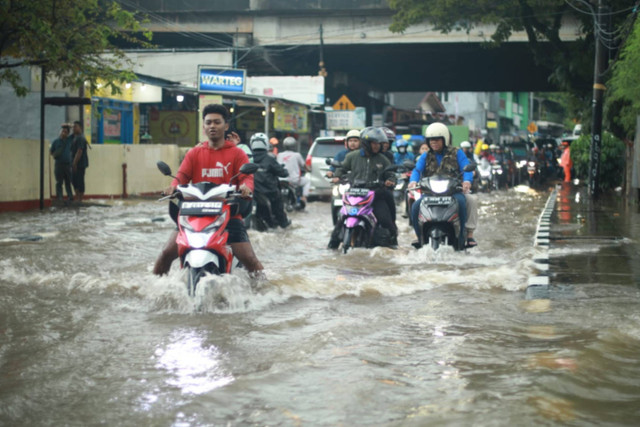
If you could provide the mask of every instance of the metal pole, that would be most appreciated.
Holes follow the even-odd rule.
[[[269,138],[269,133],[270,113],[270,103],[269,99],[266,99],[265,116],[265,120],[264,124],[265,128],[265,132],[264,132]]]
[[[39,204],[40,210],[44,210],[44,169],[45,147],[44,141],[45,123],[45,77],[46,73],[44,65],[41,68],[41,86],[40,109],[40,195]]]
[[[603,17],[607,10],[606,6],[602,5],[602,0],[598,0],[598,9],[597,24],[594,29],[595,47],[594,81],[593,88],[592,113],[592,137],[590,151],[589,186],[589,196],[593,198],[598,196],[599,190],[600,161],[601,153],[601,144],[603,102],[604,92],[607,88],[603,83],[603,75],[606,63],[606,51],[602,43],[600,34],[605,24]]]

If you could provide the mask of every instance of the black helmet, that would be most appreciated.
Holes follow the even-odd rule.
[[[390,129],[387,127],[381,127],[380,129],[383,131],[386,136],[386,142],[392,143],[395,141],[396,137],[395,133]]]
[[[371,142],[376,142],[380,144],[387,142],[387,138],[384,132],[380,128],[374,127],[366,127],[361,131],[360,136],[361,145],[364,149],[369,155],[373,154],[371,147]]]

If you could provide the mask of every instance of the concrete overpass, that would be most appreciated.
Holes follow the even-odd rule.
[[[151,20],[149,27],[154,33],[154,43],[163,48],[233,51],[239,67],[246,68],[249,75],[318,75],[320,58],[324,58],[327,74],[327,95],[331,98],[348,88],[375,98],[380,94],[395,91],[550,91],[555,89],[548,81],[550,70],[536,66],[527,48],[526,33],[514,33],[509,42],[497,48],[488,48],[484,43],[494,31],[491,26],[480,26],[469,33],[457,31],[446,35],[432,29],[430,24],[412,26],[403,34],[392,33],[388,30],[393,12],[384,0],[213,0],[118,0],[126,7],[147,13]],[[562,27],[561,39],[567,41],[575,40],[578,34],[578,24],[568,21]]]

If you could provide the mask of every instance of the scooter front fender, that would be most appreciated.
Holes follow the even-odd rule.
[[[361,219],[357,217],[354,217],[350,216],[346,218],[345,223],[345,227],[350,228],[355,228],[361,221]]]
[[[204,266],[209,263],[213,263],[219,270],[220,266],[218,255],[210,251],[206,250],[196,250],[198,249],[190,251],[186,254],[184,264],[189,266],[193,268],[200,268]]]

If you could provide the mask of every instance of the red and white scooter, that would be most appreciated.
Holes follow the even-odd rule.
[[[240,207],[239,195],[236,184],[232,184],[239,175],[231,177],[230,183],[218,185],[210,182],[202,182],[194,184],[179,185],[174,193],[158,200],[179,199],[177,217],[173,219],[178,223],[178,234],[176,239],[182,269],[188,269],[187,287],[189,296],[194,296],[198,282],[206,273],[217,275],[231,272],[233,265],[233,255],[230,247],[227,243],[228,233],[225,229],[231,217],[237,214]],[[248,162],[240,168],[240,173],[248,175],[256,172],[260,166]],[[166,176],[172,176],[170,167],[166,163],[159,161],[157,165],[159,170]]]

